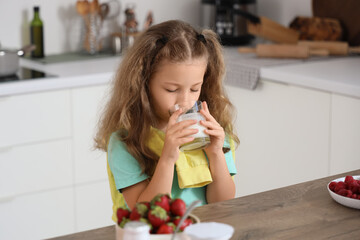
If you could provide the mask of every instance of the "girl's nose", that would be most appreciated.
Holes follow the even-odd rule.
[[[179,104],[180,103],[187,102],[191,100],[189,94],[185,92],[184,92],[179,95],[177,100]]]

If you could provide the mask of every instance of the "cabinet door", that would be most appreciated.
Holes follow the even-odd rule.
[[[7,97],[0,97],[0,111],[1,115],[0,120],[0,148],[32,142],[69,137],[71,136],[70,99],[70,93],[68,89],[63,91],[54,91],[38,93]]]
[[[106,181],[101,181],[94,183],[89,184],[79,185],[75,187],[76,205],[76,220],[77,232],[107,226],[114,224],[111,218],[112,216],[112,202],[110,192],[109,183],[106,179]]]
[[[97,150],[93,150],[94,143],[94,139],[100,114],[106,101],[106,95],[107,85],[105,86],[96,86],[76,89],[72,90],[73,110],[73,123],[74,141],[75,181],[77,183],[107,179],[106,164],[106,153]]]
[[[236,152],[236,161],[238,173],[235,178],[238,196],[246,195],[327,176],[328,172],[330,96],[329,94],[289,85],[285,85],[266,81],[262,81],[255,91],[251,91],[235,87],[227,87],[229,96],[237,111],[237,118],[235,126],[240,140],[240,144]]]
[[[330,174],[336,174],[358,169],[360,169],[360,99],[353,98],[334,94],[332,97],[332,101],[331,142]]]
[[[25,145],[9,148],[5,151],[0,152],[0,199],[12,197],[22,194],[68,186],[73,185],[73,169],[71,140],[60,140],[55,141],[29,145]]]
[[[0,239],[22,240],[26,239],[30,240],[35,239],[43,239],[73,233],[75,224],[74,217],[74,197],[72,188],[65,188],[54,191],[50,191],[28,195],[20,196],[6,201],[0,202]]]

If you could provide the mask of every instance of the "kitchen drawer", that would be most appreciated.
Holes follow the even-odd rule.
[[[17,146],[17,147],[9,148],[5,151],[0,152],[0,201],[4,201],[20,194],[56,188],[64,186],[69,186],[73,184],[73,167],[71,153],[72,146],[71,145],[72,141],[70,140],[61,140],[37,144]]]
[[[75,231],[74,204],[73,188],[65,188],[54,191],[43,192],[31,195],[25,195],[6,202],[0,202],[0,239],[22,240],[43,239],[72,233]]]
[[[75,186],[75,197],[76,201],[75,205],[76,211],[76,232],[107,226],[114,224],[111,218],[112,216],[112,203],[109,185],[109,183],[107,180],[94,183]]]
[[[54,91],[7,97],[0,97],[0,111],[1,115],[0,120],[0,148],[10,146],[33,142],[59,138],[69,137],[71,133],[70,100],[70,90],[65,90],[63,91]]]

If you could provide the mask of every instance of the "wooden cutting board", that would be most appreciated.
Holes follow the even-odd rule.
[[[324,49],[328,50],[330,55],[341,55],[356,54],[360,54],[360,46],[356,47],[349,47],[349,45],[347,42],[337,41],[300,41],[299,40],[298,45],[304,46],[308,46],[311,49]]]
[[[323,49],[312,49],[307,46],[300,45],[286,44],[259,44],[254,48],[242,47],[238,48],[238,52],[243,53],[256,53],[257,57],[272,58],[292,58],[305,59],[311,56],[328,56],[330,51]]]

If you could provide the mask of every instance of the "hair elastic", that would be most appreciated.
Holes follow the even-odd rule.
[[[164,36],[162,37],[156,41],[156,45],[159,45],[161,43],[163,45],[164,45],[168,42],[168,38]]]
[[[197,40],[201,41],[202,42],[205,44],[206,44],[206,40],[203,34],[197,34]]]

